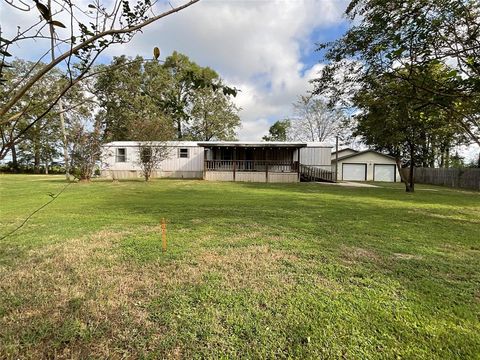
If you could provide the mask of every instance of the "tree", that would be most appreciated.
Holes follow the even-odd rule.
[[[240,125],[240,119],[238,115],[239,110],[231,100],[219,89],[215,90],[209,87],[196,89],[192,98],[193,105],[190,115],[190,121],[186,129],[186,138],[193,140],[201,140],[205,141],[216,140],[234,140],[236,136],[236,130]]]
[[[152,123],[158,119],[169,120],[176,133],[169,140],[186,138],[202,140],[215,138],[222,139],[230,139],[235,136],[235,128],[239,125],[238,110],[230,100],[230,96],[236,96],[237,90],[223,84],[218,74],[208,67],[201,67],[182,54],[175,52],[162,63],[154,61],[145,62],[140,56],[134,59],[123,57],[115,58],[110,65],[100,67],[94,91],[98,98],[100,107],[99,118],[105,124],[106,140],[136,140],[130,130],[136,128],[139,118]],[[152,137],[144,140],[159,140]]]
[[[427,101],[417,86],[403,81],[399,78],[385,74],[357,92],[353,99],[353,103],[361,112],[355,117],[356,121],[354,135],[359,135],[366,144],[374,147],[378,150],[384,151],[394,156],[401,175],[401,161],[405,160],[410,169],[408,180],[403,177],[407,192],[414,192],[414,167],[422,162],[422,157],[428,157],[431,150],[428,146],[428,142],[438,140],[450,142],[459,130],[451,127],[450,114]],[[420,68],[408,68],[398,69],[399,72],[409,72],[417,74],[417,81],[433,87],[433,83],[439,83],[443,73],[449,69],[439,68],[437,64],[430,64]]]
[[[174,127],[172,129],[171,122],[164,116],[160,116],[160,118],[154,119],[151,118],[146,120],[137,117],[136,121],[132,122],[133,128],[129,130],[130,133],[133,139],[138,140],[138,152],[139,156],[137,162],[141,169],[145,181],[149,181],[155,170],[159,169],[161,162],[169,156],[171,149],[168,145],[168,141],[171,140],[175,133]],[[155,138],[155,142],[151,140]]]
[[[74,176],[82,181],[89,181],[94,173],[95,167],[100,158],[103,143],[99,124],[96,123],[93,130],[89,130],[87,123],[83,123],[78,120],[72,127],[70,131],[69,137],[71,166]]]
[[[144,89],[145,85],[144,59],[140,57],[133,59],[129,59],[124,56],[114,58],[111,64],[107,66],[103,65],[96,70],[100,73],[95,78],[94,91],[98,100],[99,110],[97,118],[104,125],[104,138],[108,141],[141,140],[135,136],[140,120],[149,124],[157,119],[164,119],[163,112],[156,105],[151,97],[145,93]],[[155,67],[157,71],[161,71],[161,66],[155,62],[149,65]],[[155,140],[153,137],[147,140]]]
[[[264,136],[261,140],[268,141],[287,141],[287,133],[289,132],[290,128],[291,125],[290,120],[286,119],[284,120],[279,120],[274,123],[269,129],[269,134]]]
[[[302,141],[319,142],[323,142],[339,134],[344,132],[343,125],[346,119],[341,110],[332,109],[327,106],[326,102],[321,99],[310,96],[300,96],[294,106],[294,117],[290,119],[289,137],[296,140]]]
[[[227,136],[232,135],[232,128],[237,123],[235,114],[238,110],[228,100],[228,96],[236,96],[238,90],[225,85],[217,73],[209,67],[202,67],[191,60],[185,55],[175,51],[165,59],[162,69],[167,75],[161,73],[155,77],[149,75],[145,91],[163,111],[165,115],[169,116],[172,120],[177,132],[177,139],[181,140],[188,132],[190,121],[195,117],[195,123],[192,130],[194,135],[202,137]],[[209,102],[217,100],[220,101],[215,110],[217,115],[212,115],[205,121],[205,113],[202,109],[202,103],[208,102],[208,96],[216,97]],[[218,115],[227,115],[225,127],[222,129],[221,123],[212,119]],[[148,75],[150,68],[145,68]]]
[[[330,63],[322,70],[320,78],[316,80],[316,94],[330,95],[331,103],[348,103],[352,96],[370,82],[387,74],[413,86],[423,95],[424,99],[440,109],[456,114],[451,119],[452,123],[460,128],[473,141],[480,144],[480,110],[479,106],[480,86],[480,38],[478,31],[480,27],[480,5],[479,1],[463,0],[415,0],[399,1],[377,0],[352,0],[345,13],[356,23],[339,40],[319,46],[327,49],[325,59]],[[450,72],[432,87],[417,81],[418,72],[397,71],[402,68],[421,69],[427,64],[449,64],[452,68]]]
[[[60,145],[59,128],[59,122],[49,122],[44,119],[42,121],[38,122],[26,133],[23,141],[18,144],[18,157],[19,161],[27,165],[33,162],[34,173],[40,173],[42,163],[46,174],[48,174],[50,163],[60,154],[58,150]]]
[[[62,143],[61,134],[61,125],[59,119],[59,111],[50,112],[47,104],[54,99],[56,90],[63,87],[66,81],[65,72],[55,69],[40,79],[21,100],[15,105],[14,110],[22,111],[22,116],[18,116],[15,120],[7,123],[0,123],[1,144],[0,149],[0,157],[11,151],[13,160],[16,161],[18,150],[23,158],[33,161],[35,173],[39,173],[41,163],[45,164],[46,171],[48,171],[48,164],[57,154],[57,148]],[[0,100],[7,99],[9,95],[5,91],[27,75],[34,63],[15,59],[4,73],[5,84],[0,89]],[[72,116],[79,112],[84,111],[89,102],[85,95],[83,88],[76,87],[69,90],[64,96],[64,111],[68,111]]]
[[[22,79],[13,86],[5,89],[5,95],[0,107],[0,125],[18,124],[21,117],[25,114],[27,105],[21,106],[23,100],[38,82],[63,62],[67,68],[68,79],[62,88],[51,91],[53,97],[45,104],[46,110],[28,122],[26,128],[30,128],[53,109],[68,90],[86,77],[91,67],[100,54],[112,45],[129,41],[146,26],[192,5],[200,0],[192,0],[182,5],[155,15],[155,3],[148,0],[139,0],[131,9],[129,1],[116,0],[107,4],[97,1],[91,4],[76,4],[71,0],[64,3],[52,3],[42,4],[37,0],[35,9],[25,2],[3,2],[3,6],[8,6],[10,11],[16,13],[20,25],[6,34],[3,28],[0,34],[0,85],[5,82],[4,74],[9,65],[5,59],[14,55],[14,50],[31,40],[36,40],[35,47],[46,45],[52,54],[52,60],[48,63],[35,62]],[[26,130],[20,129],[13,132],[14,138],[2,143],[1,160],[7,153]],[[34,11],[40,13],[40,20],[29,25],[19,14],[23,12]],[[41,30],[47,26],[55,30],[46,35]],[[51,50],[55,47],[61,50],[57,56]],[[69,18],[65,23],[58,21],[63,17]]]
[[[161,162],[168,157],[170,150],[164,142],[155,142],[150,141],[146,142],[138,143],[139,157],[138,163],[141,169],[145,181],[149,181],[152,175],[154,170],[158,169]]]

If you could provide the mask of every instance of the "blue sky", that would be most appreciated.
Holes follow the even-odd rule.
[[[347,0],[201,0],[200,2],[180,12],[152,24],[127,44],[113,46],[100,58],[100,62],[110,62],[113,56],[123,55],[151,57],[153,47],[158,46],[161,50],[161,58],[165,58],[175,50],[183,53],[202,66],[209,66],[216,70],[227,83],[242,90],[234,101],[243,109],[239,112],[243,124],[238,133],[240,140],[260,140],[274,121],[289,116],[292,110],[292,104],[298,96],[312,89],[308,81],[314,78],[320,68],[321,53],[315,51],[317,42],[335,39],[345,31],[348,25],[343,16]],[[37,11],[20,12],[0,2],[0,23],[5,36],[14,31],[19,23],[27,24],[38,19]],[[38,41],[12,50],[14,56],[33,60],[48,50],[48,42]],[[174,7],[181,4],[187,0],[169,0]],[[77,4],[86,7],[90,0],[76,0]],[[160,0],[159,9],[169,7],[168,2]],[[69,36],[67,30],[57,29],[61,37]],[[107,5],[111,0],[103,0]]]
[[[158,46],[161,50],[161,58],[165,58],[175,50],[183,53],[202,66],[209,66],[216,70],[228,84],[241,90],[235,101],[241,109],[240,114],[242,125],[238,133],[240,140],[260,140],[274,121],[290,116],[292,112],[292,103],[300,96],[311,90],[310,80],[316,77],[322,66],[322,52],[316,51],[317,43],[334,40],[342,35],[350,25],[343,15],[349,0],[201,0],[200,2],[178,13],[156,22],[137,35],[130,43],[111,47],[102,58],[100,62],[109,62],[113,56],[123,55],[151,57],[153,47]],[[0,1],[0,22],[3,31],[15,31],[20,16],[36,20],[37,13],[17,13]],[[12,50],[13,55],[23,58],[32,58],[48,49],[48,43],[38,43]],[[172,5],[177,6],[187,0],[171,0]],[[90,0],[76,0],[86,6]],[[167,2],[163,1],[159,7],[168,7]]]
[[[150,56],[153,46],[160,47],[163,58],[175,50],[182,52],[201,65],[212,67],[230,84],[242,90],[235,101],[242,109],[239,113],[243,123],[238,135],[241,140],[260,140],[273,122],[291,115],[293,103],[297,97],[311,90],[310,80],[319,72],[322,54],[316,50],[318,42],[333,40],[342,35],[349,26],[343,15],[348,1],[340,0],[275,0],[263,1],[241,0],[225,1],[203,0],[193,6],[148,28],[143,34],[139,34],[130,44],[112,48],[107,55],[134,55]],[[178,0],[172,4],[181,4]]]

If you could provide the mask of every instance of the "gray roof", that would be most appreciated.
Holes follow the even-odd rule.
[[[356,153],[343,156],[338,158],[338,161],[350,158],[361,155],[361,154],[370,153],[375,153],[382,156],[392,159],[396,159],[395,158],[389,155],[384,154],[380,152],[373,150],[366,150],[364,151],[356,152]],[[336,159],[335,159],[330,160],[335,163]]]
[[[348,148],[345,148],[338,150],[338,153],[340,153],[347,150],[353,151],[357,153],[360,151],[351,148],[347,147]],[[336,152],[337,151],[333,151],[332,154],[335,154]]]
[[[218,142],[211,141],[206,142],[198,142],[198,146],[205,147],[270,147],[279,147],[298,148],[305,147],[309,144],[301,142],[265,142],[243,141],[216,141]]]

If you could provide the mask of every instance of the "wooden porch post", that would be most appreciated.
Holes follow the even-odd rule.
[[[297,172],[298,180],[300,183],[300,149],[302,148],[297,148]]]
[[[268,171],[269,164],[268,163],[268,150],[269,149],[265,148],[265,155],[266,171],[266,180],[267,184],[269,182]]]
[[[335,163],[335,182],[338,182],[338,156],[339,138],[337,134],[336,139],[336,146]]]
[[[207,149],[205,146],[204,151],[204,162],[203,177],[204,181],[206,179],[207,163]]]
[[[234,147],[233,150],[233,180],[235,183],[236,179],[236,147]]]

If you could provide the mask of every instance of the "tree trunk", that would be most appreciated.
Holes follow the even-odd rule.
[[[68,147],[66,131],[64,118],[62,98],[60,97],[58,100],[58,104],[61,130],[62,134],[62,140],[64,160],[65,166],[65,172],[66,180],[70,182],[69,164],[68,151]],[[51,50],[50,48],[52,63],[55,59],[55,32],[54,27],[51,22],[49,26],[51,41]],[[51,8],[51,0],[49,0],[48,3],[49,8]]]
[[[405,176],[403,171],[402,170],[401,161],[399,157],[397,156],[396,155],[395,160],[398,171],[400,175],[401,181],[405,184],[406,190],[408,187],[408,181]]]
[[[16,145],[13,145],[11,149],[12,157],[12,167],[15,173],[19,172],[18,171],[18,163],[16,149]]]
[[[408,184],[406,187],[406,192],[414,192],[414,171],[415,163],[414,146],[412,145],[410,145],[410,159],[409,178]]]
[[[36,145],[34,151],[34,172],[35,174],[39,174],[40,172],[40,159],[41,159],[40,155],[40,151],[38,145]]]
[[[180,141],[182,138],[182,134],[181,119],[178,119],[177,122],[177,136]]]
[[[49,158],[45,159],[45,174],[48,175],[49,173],[49,161],[48,159]]]

